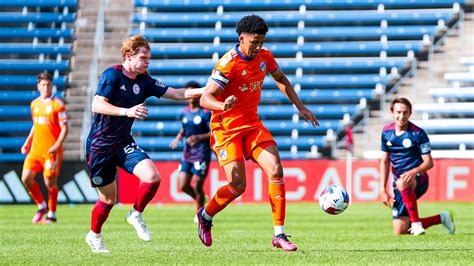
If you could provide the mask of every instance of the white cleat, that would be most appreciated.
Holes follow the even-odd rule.
[[[441,221],[443,225],[448,231],[449,234],[454,234],[455,232],[455,228],[453,216],[454,216],[452,212],[450,211],[444,211],[440,213],[441,219]]]
[[[414,222],[416,223],[411,223],[411,229],[410,227],[409,232],[415,236],[421,235],[425,234],[425,229],[423,227],[421,222]]]
[[[86,236],[85,240],[86,242],[91,248],[94,253],[109,253],[110,251],[106,248],[102,238],[102,234],[96,234],[92,232],[89,232]]]
[[[198,221],[198,217],[199,216],[195,215],[193,221],[195,224],[198,224],[199,220]]]
[[[132,209],[127,215],[126,219],[128,223],[134,227],[137,233],[138,237],[144,241],[151,241],[152,239],[152,235],[148,228],[147,227],[142,217],[142,213],[136,211]]]

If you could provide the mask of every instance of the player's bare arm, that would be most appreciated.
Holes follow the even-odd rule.
[[[417,174],[426,172],[432,168],[434,164],[433,165],[433,160],[431,154],[424,154],[422,155],[421,155],[423,162],[418,166],[400,175],[400,177],[403,181],[408,183],[412,182],[413,179],[414,181]]]
[[[223,103],[215,98],[224,90],[218,85],[213,81],[209,80],[203,93],[200,100],[200,105],[205,108],[212,110],[226,111],[234,106],[238,99],[233,95],[226,98]]]
[[[387,152],[383,152],[380,162],[380,194],[383,204],[390,208],[391,206],[391,197],[388,191],[387,190],[387,185],[389,174],[390,164],[389,157],[389,153]]]
[[[313,127],[319,126],[319,123],[316,118],[313,112],[306,107],[301,101],[295,91],[288,79],[280,69],[278,69],[271,74],[281,92],[295,105],[303,119],[313,125]]]
[[[22,147],[21,148],[21,153],[23,154],[27,154],[29,151],[31,147],[32,142],[34,133],[34,126],[32,126],[29,134]]]
[[[92,107],[92,112],[106,115],[115,116],[126,116],[130,118],[145,119],[148,115],[148,110],[143,103],[134,106],[130,108],[124,108],[118,107],[109,103],[107,98],[102,96],[96,95],[93,100]]]
[[[69,128],[67,123],[65,123],[60,126],[61,130],[57,140],[56,141],[48,150],[48,153],[52,154],[56,154],[65,140],[68,133]]]
[[[205,140],[209,140],[210,136],[210,132],[207,133],[199,134],[192,135],[187,138],[186,137],[186,141],[189,145],[193,146],[200,141]]]
[[[171,149],[175,149],[178,145],[178,144],[185,132],[184,133],[184,128],[181,128],[181,129],[176,136],[169,145],[169,146]]]
[[[183,100],[187,100],[191,99],[196,98],[202,95],[204,88],[191,88],[193,89],[180,88],[178,89],[169,87],[165,93],[162,97],[164,98],[178,101]]]

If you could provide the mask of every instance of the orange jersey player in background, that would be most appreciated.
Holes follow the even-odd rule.
[[[29,134],[24,144],[21,149],[22,154],[28,154],[24,162],[22,177],[22,181],[38,207],[38,211],[31,221],[34,223],[41,222],[44,215],[48,213],[45,222],[57,222],[56,212],[58,192],[57,181],[61,164],[62,156],[62,145],[66,137],[68,130],[66,109],[63,102],[52,94],[52,77],[47,73],[40,73],[37,77],[37,86],[40,96],[31,102],[31,110],[33,125]],[[41,192],[38,184],[35,180],[35,174],[43,172],[44,181],[48,191],[48,206],[46,203]]]
[[[201,208],[197,214],[199,222],[198,235],[204,245],[211,246],[212,242],[211,228],[212,224],[212,218],[243,193],[246,187],[245,159],[250,159],[256,162],[268,176],[269,184],[269,199],[272,211],[274,229],[273,246],[288,251],[294,251],[298,247],[289,241],[284,231],[284,224],[286,208],[285,187],[282,167],[276,143],[271,134],[264,126],[258,115],[257,110],[261,95],[262,86],[266,74],[270,73],[279,88],[297,108],[301,116],[315,127],[319,125],[313,113],[300,100],[287,78],[280,69],[271,52],[263,47],[268,27],[263,19],[255,15],[244,16],[237,24],[236,29],[239,36],[239,44],[223,56],[218,62],[209,80],[200,102],[202,107],[212,110],[211,125],[211,146],[224,170],[228,184],[219,188],[215,195],[205,208]]]

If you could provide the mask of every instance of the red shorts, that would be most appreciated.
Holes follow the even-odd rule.
[[[221,127],[217,127],[212,130],[210,142],[212,148],[218,159],[220,165],[222,166],[233,161],[248,159],[255,160],[262,150],[271,145],[276,145],[276,144],[270,132],[262,125],[257,126],[235,131],[228,131]]]
[[[62,150],[54,155],[47,152],[39,154],[32,151],[28,154],[24,162],[23,169],[27,169],[39,173],[43,170],[43,176],[46,177],[58,176],[60,170],[62,158]]]

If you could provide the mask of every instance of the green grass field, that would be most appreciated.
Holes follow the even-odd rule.
[[[291,240],[300,247],[297,252],[286,252],[272,248],[271,241],[273,231],[269,205],[263,204],[231,205],[216,217],[213,229],[214,243],[211,248],[203,247],[196,234],[197,228],[193,221],[194,205],[183,205],[149,206],[145,213],[144,217],[154,236],[153,242],[144,242],[139,240],[133,228],[125,222],[125,215],[129,208],[128,206],[114,208],[103,230],[105,242],[111,254],[93,254],[83,239],[89,228],[90,211],[93,205],[60,205],[58,212],[59,223],[55,224],[31,224],[31,219],[35,211],[35,205],[0,206],[0,265],[13,264],[17,265],[32,264],[54,264],[58,265],[79,264],[206,264],[370,264],[474,265],[474,203],[421,203],[420,210],[421,216],[428,216],[448,208],[455,212],[456,236],[448,235],[441,225],[429,228],[426,235],[416,237],[408,236],[396,237],[392,235],[391,226],[390,210],[381,204],[352,204],[344,214],[333,217],[322,212],[317,204],[305,203],[290,203],[287,210],[286,231],[292,236]]]

